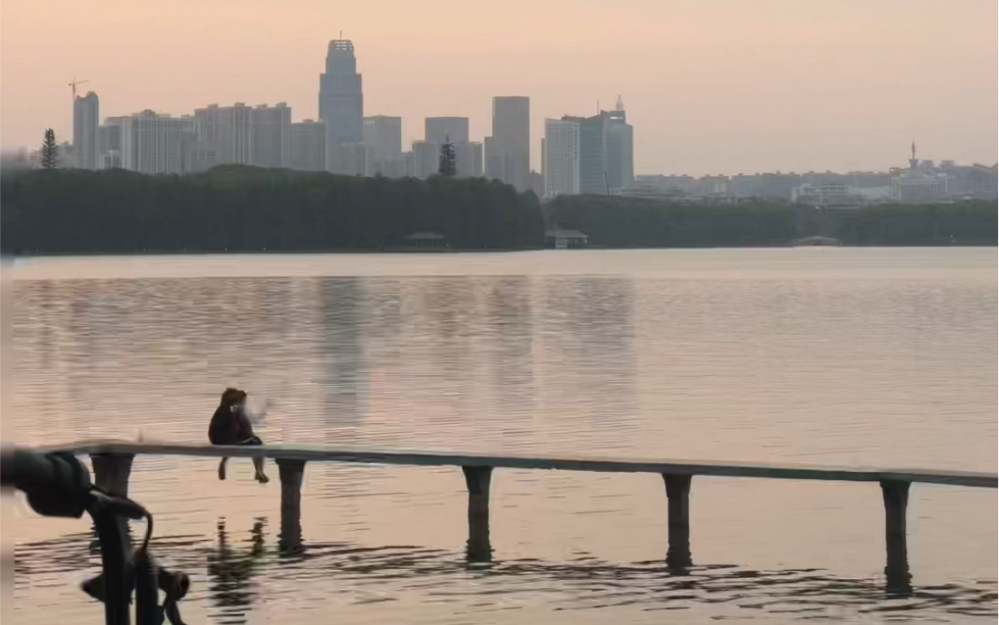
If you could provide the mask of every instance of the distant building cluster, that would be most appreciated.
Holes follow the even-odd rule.
[[[546,200],[562,195],[592,194],[646,197],[688,202],[723,203],[762,198],[833,207],[886,202],[918,203],[951,199],[997,197],[997,167],[984,165],[958,166],[952,161],[935,162],[917,159],[914,144],[908,166],[883,172],[768,173],[730,176],[634,175],[634,134],[620,96],[613,111],[599,110],[596,115],[545,119],[540,155],[541,173],[531,171],[530,99],[525,96],[493,97],[491,134],[480,141],[471,139],[468,117],[438,116],[424,119],[424,137],[403,148],[401,117],[364,114],[363,86],[352,41],[340,38],[329,42],[324,70],[319,76],[318,119],[293,120],[291,107],[282,102],[275,105],[211,104],[178,118],[149,110],[100,120],[100,101],[93,91],[73,99],[73,141],[59,147],[60,166],[97,170],[119,168],[150,174],[194,174],[226,163],[350,175],[427,178],[439,172],[443,145],[453,161],[453,176],[495,178],[522,191],[531,190]],[[37,167],[41,154],[33,152],[27,162]]]
[[[948,159],[938,163],[916,159],[916,147],[913,143],[908,167],[891,169],[886,172],[858,172],[840,173],[828,172],[741,174],[733,176],[706,176],[702,177],[653,175],[636,176],[633,185],[620,191],[622,195],[672,200],[682,202],[731,203],[754,199],[774,199],[831,208],[850,207],[882,203],[921,203],[973,199],[996,199],[999,195],[997,180],[997,165],[958,165]]]
[[[73,142],[60,147],[60,166],[90,169],[122,168],[149,174],[176,174],[197,173],[218,165],[236,164],[310,171],[326,171],[347,175],[426,178],[438,173],[442,146],[449,143],[448,154],[453,150],[455,177],[494,177],[521,190],[542,193],[543,177],[530,169],[530,101],[526,96],[504,96],[493,98],[492,134],[480,141],[470,138],[469,117],[427,117],[424,122],[424,138],[403,149],[401,117],[364,114],[362,81],[351,40],[337,39],[329,42],[324,71],[319,75],[318,120],[292,121],[292,110],[286,103],[252,106],[239,102],[227,107],[215,103],[178,117],[147,110],[125,116],[107,118],[101,123],[99,98],[94,92],[73,99]]]
[[[620,97],[614,111],[602,111],[591,117],[564,116],[560,119],[545,119],[545,136],[542,142],[542,174],[544,178],[544,195],[548,198],[569,194],[618,194],[634,186],[633,145],[633,128],[626,120],[626,113]]]

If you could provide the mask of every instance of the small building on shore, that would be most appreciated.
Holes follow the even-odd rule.
[[[425,232],[416,232],[404,237],[406,245],[410,248],[431,250],[436,249],[444,249],[448,247],[444,235],[436,232],[427,231]]]
[[[555,226],[546,229],[546,247],[553,247],[557,249],[578,248],[588,246],[588,235],[577,230],[562,229]]]

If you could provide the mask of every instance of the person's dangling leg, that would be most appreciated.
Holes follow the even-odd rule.
[[[269,477],[264,472],[265,457],[253,457],[253,461],[255,473],[255,479],[262,484],[265,484],[269,482]]]
[[[218,469],[218,476],[220,480],[226,480],[226,466],[228,458],[223,457],[220,462]]]

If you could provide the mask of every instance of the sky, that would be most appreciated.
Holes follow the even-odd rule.
[[[913,139],[922,158],[993,164],[997,161],[997,1],[989,0],[514,0],[4,0],[0,5],[0,145],[37,147],[47,126],[63,139],[71,138],[71,79],[90,80],[79,89],[98,93],[102,118],[147,109],[179,115],[210,103],[290,104],[294,120],[317,117],[318,84],[328,41],[342,36],[353,41],[363,79],[365,113],[403,116],[404,144],[423,136],[423,117],[440,115],[469,116],[473,141],[490,133],[493,95],[528,95],[531,99],[532,163],[538,169],[544,118],[610,109],[620,93],[635,131],[636,174],[731,174],[770,171],[880,170],[904,165]]]

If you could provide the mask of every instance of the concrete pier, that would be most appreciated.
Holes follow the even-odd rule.
[[[279,543],[282,551],[291,552],[301,547],[302,538],[301,523],[301,490],[304,476],[305,460],[291,460],[278,458],[276,462],[278,467],[281,486],[281,521]]]
[[[692,566],[689,532],[689,498],[692,476],[690,475],[664,473],[662,476],[664,480],[667,494],[667,511],[668,547],[666,557],[666,563],[669,568],[682,570]]]
[[[906,594],[911,593],[911,577],[907,557],[907,531],[906,522],[908,498],[910,483],[906,481],[890,480],[882,480],[880,484],[882,492],[885,511],[885,528],[886,562],[885,573],[888,592]]]
[[[474,562],[490,561],[492,555],[489,518],[489,496],[493,468],[579,471],[609,473],[659,473],[663,478],[667,495],[668,567],[681,570],[691,565],[689,499],[692,476],[858,482],[879,482],[882,491],[885,517],[887,591],[891,593],[912,593],[907,557],[906,534],[906,513],[910,483],[916,483],[996,489],[999,483],[996,473],[957,471],[833,467],[781,464],[758,464],[693,461],[621,459],[594,457],[540,457],[514,454],[501,456],[471,453],[286,446],[225,446],[96,441],[40,449],[91,455],[96,484],[114,494],[127,496],[133,455],[144,454],[236,458],[262,456],[277,459],[281,483],[281,545],[290,549],[301,548],[301,491],[306,461],[419,466],[461,466],[468,491],[468,560]]]
[[[467,513],[468,525],[467,557],[470,562],[491,562],[492,550],[490,539],[489,518],[489,501],[492,472],[493,468],[489,466],[463,466],[462,470],[464,475],[468,492],[468,508]]]
[[[135,454],[110,452],[108,453],[94,453],[90,454],[92,466],[94,471],[94,484],[100,488],[113,495],[128,497],[130,475]]]

